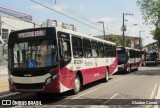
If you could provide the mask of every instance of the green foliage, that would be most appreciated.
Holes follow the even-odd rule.
[[[151,32],[151,33],[156,41],[157,39],[159,44],[160,42],[160,0],[137,0],[137,3],[139,7],[140,5],[140,9],[144,20],[146,25],[154,25],[156,29],[152,31]],[[157,45],[160,47],[160,44]]]
[[[125,40],[125,42],[123,41],[123,37],[121,36],[112,35],[111,38],[112,36],[112,41],[115,42],[117,46],[123,46],[123,43],[125,45],[124,46],[131,47],[131,39],[130,39]]]
[[[160,38],[160,28],[156,28],[156,29],[151,31],[151,34],[155,37],[152,37],[156,40],[159,40]]]
[[[127,47],[131,47],[131,39],[127,39],[125,42],[125,46]]]
[[[160,0],[137,0],[137,5],[141,7],[140,8],[143,18],[145,22],[145,24],[150,25],[155,25],[157,29],[158,27],[159,29],[160,23]]]
[[[153,49],[157,51],[160,51],[160,48],[158,46],[158,42],[153,42],[155,43],[151,43],[145,46],[146,47],[150,50],[154,50]]]

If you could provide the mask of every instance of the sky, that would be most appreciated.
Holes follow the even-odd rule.
[[[150,30],[153,28],[146,26],[148,25],[143,24],[143,22],[140,10],[136,3],[138,1],[136,0],[55,0],[42,0],[13,0],[1,0],[0,2],[0,6],[28,14],[33,16],[33,21],[39,24],[46,21],[48,19],[57,20],[60,24],[60,22],[64,22],[70,24],[74,24],[76,27],[78,31],[91,36],[103,35],[103,31],[102,33],[103,28],[102,24],[98,23],[99,21],[103,21],[105,25],[105,30],[106,34],[115,34],[122,35],[122,31],[121,30],[123,18],[122,19],[122,14],[125,13],[130,13],[134,15],[125,15],[125,25],[127,26],[127,30],[125,31],[125,35],[127,35],[135,37],[139,37],[139,30],[144,32],[140,32],[140,35],[143,41],[143,45],[154,42],[150,33]],[[42,6],[34,2],[37,2],[44,5],[44,6]],[[43,7],[46,6],[50,8],[50,9]],[[132,26],[135,25],[137,26]]]

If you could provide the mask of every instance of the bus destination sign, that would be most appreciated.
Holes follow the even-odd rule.
[[[40,30],[38,31],[27,32],[21,33],[18,34],[18,38],[25,38],[32,37],[45,36],[46,35],[46,31],[44,30]]]

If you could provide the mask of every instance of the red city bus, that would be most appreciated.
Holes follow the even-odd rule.
[[[115,43],[103,40],[93,37],[89,36],[73,31],[65,29],[54,27],[44,27],[40,28],[35,28],[16,31],[10,33],[8,43],[8,53],[9,58],[8,62],[9,72],[9,90],[12,92],[26,92],[45,93],[43,92],[50,93],[61,93],[69,90],[73,90],[75,94],[79,93],[82,85],[83,85],[102,79],[108,81],[110,76],[117,71],[118,67],[117,62],[118,62]]]
[[[132,49],[128,47],[123,47],[119,46],[117,47],[118,57],[118,72],[124,72],[122,71],[129,72],[134,69],[137,69],[137,71],[140,65],[142,60],[141,58],[141,54],[139,49]]]

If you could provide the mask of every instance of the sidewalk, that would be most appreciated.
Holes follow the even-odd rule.
[[[0,81],[0,93],[3,92],[9,91],[9,86],[8,81]]]
[[[0,93],[3,92],[8,91],[9,90],[8,79],[8,72],[7,65],[3,65],[3,67],[1,64],[0,69]]]

